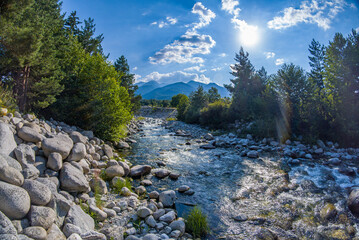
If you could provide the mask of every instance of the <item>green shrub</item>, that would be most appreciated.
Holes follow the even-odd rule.
[[[218,100],[213,103],[211,103],[200,111],[200,123],[204,125],[206,125],[217,128],[223,127],[224,124],[227,123],[228,119],[227,117],[230,104],[222,100]]]
[[[126,177],[123,182],[122,180],[119,179],[117,182],[116,180],[115,184],[111,187],[113,187],[113,191],[118,194],[121,194],[121,191],[123,187],[127,187],[131,192],[132,190],[132,183],[131,185],[132,180],[131,179]]]
[[[17,108],[16,101],[10,88],[5,86],[4,85],[0,83],[0,108],[7,108],[8,112],[9,112],[13,113]]]
[[[203,214],[200,208],[196,206],[197,207],[194,207],[186,218],[186,230],[192,234],[195,238],[198,237],[206,235],[209,231],[209,228],[207,220],[207,216]]]
[[[100,191],[100,189],[98,185],[99,184],[95,184],[94,190],[95,202],[97,207],[101,209],[103,208],[105,203],[101,198],[102,196],[99,191]]]
[[[166,118],[166,121],[176,121],[176,118]]]

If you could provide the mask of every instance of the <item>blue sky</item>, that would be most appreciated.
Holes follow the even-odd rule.
[[[206,0],[200,1],[176,0],[63,0],[62,11],[69,13],[75,9],[81,20],[90,17],[95,19],[96,27],[96,34],[104,34],[103,48],[105,53],[110,53],[109,60],[113,61],[123,54],[128,60],[132,73],[136,74],[137,81],[146,81],[155,80],[162,83],[169,83],[194,80],[204,82],[214,82],[220,85],[229,83],[231,78],[229,66],[234,63],[234,55],[243,46],[245,51],[249,52],[249,57],[257,70],[263,65],[269,73],[275,73],[281,64],[292,62],[308,70],[308,46],[313,38],[326,45],[332,40],[335,33],[340,32],[347,36],[354,29],[359,29],[359,1],[339,0],[321,1],[309,0],[305,1],[283,0],[274,1],[262,0],[257,1],[249,0]]]

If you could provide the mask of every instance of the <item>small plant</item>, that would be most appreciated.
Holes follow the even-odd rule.
[[[102,196],[100,193],[100,188],[98,184],[99,183],[95,183],[94,190],[94,194],[96,206],[101,209],[102,209],[105,203],[104,202],[101,198]]]
[[[205,235],[209,232],[209,228],[207,220],[207,215],[203,214],[200,208],[196,206],[190,212],[186,218],[186,230],[191,233],[196,239],[196,237],[200,237]]]
[[[85,213],[90,215],[90,213],[89,206],[84,202],[80,199],[79,202],[79,204],[81,208]]]
[[[167,118],[166,121],[176,121],[178,119],[174,118]]]
[[[118,194],[121,194],[122,188],[125,187],[127,187],[132,193],[132,183],[131,185],[132,179],[126,177],[124,180],[124,181],[120,179],[117,180],[113,185],[113,191]]]
[[[17,108],[16,101],[10,88],[5,86],[4,85],[0,83],[0,108],[5,108],[9,111],[7,112],[13,113]]]
[[[140,117],[142,116],[136,118],[137,121],[141,121],[145,120],[145,117]]]
[[[104,169],[103,169],[100,174],[99,177],[105,181],[109,181],[112,179],[108,177]]]

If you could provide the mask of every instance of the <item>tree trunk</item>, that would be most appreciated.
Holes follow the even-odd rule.
[[[22,73],[17,82],[17,90],[19,106],[20,111],[23,112],[26,110],[27,102],[27,98],[28,84],[30,73],[30,67],[26,65],[23,70]]]

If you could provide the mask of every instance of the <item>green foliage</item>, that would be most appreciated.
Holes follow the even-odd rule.
[[[219,93],[218,94],[218,89],[214,87],[211,87],[208,91],[208,99],[209,103],[213,103],[219,100],[220,100],[221,97]]]
[[[166,118],[166,121],[176,121],[176,118]]]
[[[186,231],[190,232],[195,238],[199,237],[204,236],[210,231],[207,220],[207,216],[203,214],[200,208],[196,206],[191,211],[187,217],[186,215]]]
[[[102,169],[100,173],[100,176],[99,177],[105,181],[109,181],[112,179],[108,177],[105,171],[105,169]]]
[[[11,90],[10,91],[9,87],[5,86],[4,85],[0,83],[0,107],[3,108],[7,108],[8,112],[14,112],[17,108],[16,101]]]
[[[204,90],[202,86],[199,86],[197,90],[191,93],[189,100],[190,100],[190,104],[185,114],[185,121],[189,123],[199,123],[200,114],[200,110],[208,104],[208,96],[206,92]]]
[[[95,183],[94,190],[94,194],[96,206],[101,209],[104,207],[105,203],[101,198],[102,196],[100,193],[100,189],[98,184]]]
[[[124,181],[120,179],[113,184],[112,188],[114,192],[114,193],[121,194],[122,192],[122,188],[125,187],[127,187],[132,193],[132,179],[131,179],[127,177],[124,180]]]
[[[218,100],[214,102],[209,104],[208,105],[208,106],[201,109],[200,114],[200,123],[203,125],[207,125],[213,128],[221,128],[225,127],[225,124],[227,124],[227,118],[230,105],[230,103],[223,100]]]
[[[189,98],[185,95],[181,96],[181,97],[177,106],[177,117],[179,120],[183,120],[185,119],[185,115],[190,104]]]
[[[181,98],[184,96],[187,96],[183,94],[178,94],[174,96],[173,96],[170,103],[171,107],[173,107],[177,108]]]

